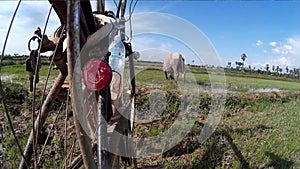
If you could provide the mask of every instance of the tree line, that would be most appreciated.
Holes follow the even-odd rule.
[[[291,77],[300,77],[300,68],[289,68],[288,66],[282,67],[281,67],[278,65],[272,65],[272,67],[267,63],[264,68],[260,68],[256,69],[255,67],[251,67],[251,65],[247,66],[249,67],[244,67],[247,56],[245,53],[242,53],[241,58],[242,61],[236,61],[235,64],[236,65],[235,70],[244,71],[250,71],[254,72],[263,73],[271,75],[287,75]],[[227,63],[227,68],[230,69],[234,69],[231,61]]]

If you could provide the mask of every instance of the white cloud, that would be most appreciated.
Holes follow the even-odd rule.
[[[172,51],[173,47],[173,45],[169,43],[161,43],[159,47],[159,49],[167,51]]]
[[[260,68],[264,68],[267,63],[271,66],[279,66],[284,69],[287,65],[290,68],[299,68],[300,66],[300,36],[294,36],[296,37],[287,38],[283,40],[273,41],[269,42],[269,45],[271,48],[269,53],[269,48],[264,49],[262,52],[262,56],[264,56],[265,57],[261,57],[261,55],[255,56],[251,61],[251,57],[249,58],[250,60],[248,60],[250,65],[253,67]]]
[[[284,43],[286,44],[282,44],[282,43],[277,46],[275,46],[272,50],[273,53],[281,55],[288,55],[294,52],[293,49],[292,43],[291,45],[289,42]]]
[[[134,45],[133,44],[133,49],[138,51],[145,50],[145,49],[157,47],[155,44],[156,44],[156,41],[152,38],[145,36],[134,36],[132,40],[132,42]]]
[[[292,65],[292,64],[289,58],[283,56],[281,57],[280,57],[276,59],[270,61],[270,65],[277,65],[275,66],[279,65],[281,67]]]
[[[291,45],[284,45],[284,48],[291,51],[293,48]]]
[[[50,5],[48,1],[25,1],[20,3],[21,4],[14,20],[6,48],[5,53],[11,54],[15,53],[24,54],[28,54],[29,52],[27,46],[28,41],[37,27],[44,29],[45,22],[48,12],[50,8]],[[12,18],[12,16],[17,4],[16,1],[5,1],[1,2],[0,11],[1,26],[0,27],[0,45],[2,48],[4,42],[7,31]],[[53,31],[60,25],[58,18],[53,9],[47,28],[46,33],[48,35]]]
[[[257,46],[262,46],[264,44],[261,40],[257,40],[256,45]]]
[[[275,47],[277,44],[277,42],[273,41],[269,43],[269,45]]]
[[[280,43],[275,46],[273,46],[272,52],[277,55],[277,58],[272,60],[271,59],[271,64],[282,66],[300,67],[300,37],[293,37],[285,40],[285,41]]]
[[[174,49],[173,45],[167,42],[162,38],[161,41],[160,41],[156,39],[157,37],[149,35],[141,35],[139,36],[134,36],[132,43],[134,44],[133,47],[133,49],[140,52],[141,56],[140,60],[157,61],[162,62],[164,57]]]
[[[150,48],[140,51],[140,59],[138,60],[152,61],[163,62],[164,57],[170,53],[169,51],[162,50],[157,48],[153,48],[151,49]]]
[[[192,63],[198,64],[203,63],[211,65],[220,65],[220,59],[214,47],[205,34],[199,29],[194,25],[186,20],[173,15],[164,14],[160,13],[140,13],[132,16],[133,22],[133,31],[135,35],[146,34],[150,35],[155,38],[156,35],[157,39],[157,43],[162,44],[163,40],[168,40],[164,42],[165,46],[160,46],[160,48],[170,50],[170,47],[172,51],[178,51],[185,55],[187,59],[186,58],[187,63],[189,61]],[[188,48],[189,52],[183,52],[184,48]],[[172,44],[172,47],[166,46],[167,43]],[[184,25],[184,32],[182,29],[182,25]],[[198,59],[192,59],[193,56]],[[162,36],[158,38],[157,36]],[[165,37],[164,39],[161,37]]]
[[[141,55],[140,60],[155,61],[157,61],[162,62],[164,58],[167,54],[171,52],[178,51],[183,55],[187,64],[202,64],[201,56],[197,56],[193,51],[183,44],[171,38],[166,37],[158,35],[147,34],[145,35],[138,35],[134,36],[132,42],[134,51],[139,51]]]
[[[275,66],[279,66],[281,68],[285,68],[286,66],[290,67],[294,67],[290,60],[288,59],[290,58],[284,57],[279,57],[277,58],[265,61],[258,61],[254,62],[251,64],[252,68],[261,69],[265,69],[267,63],[268,65],[269,63],[270,69],[271,69],[273,65]]]

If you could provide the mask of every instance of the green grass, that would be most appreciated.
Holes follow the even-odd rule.
[[[209,168],[222,169],[256,168],[273,168],[277,169],[294,168],[300,168],[300,135],[298,131],[300,127],[300,80],[277,76],[265,75],[249,72],[240,72],[229,70],[225,70],[227,90],[237,92],[227,94],[223,115],[217,129],[207,141],[200,145],[197,140],[204,125],[198,119],[206,119],[210,108],[212,93],[195,93],[196,88],[203,89],[210,86],[210,77],[205,68],[190,67],[187,72],[187,83],[166,81],[162,69],[162,65],[158,63],[137,62],[137,92],[136,109],[145,116],[151,109],[151,97],[158,106],[162,107],[163,111],[158,119],[149,124],[137,124],[135,134],[142,137],[156,136],[167,130],[176,119],[182,103],[183,91],[190,91],[184,94],[194,97],[186,97],[187,105],[196,106],[191,109],[192,115],[197,114],[194,118],[198,120],[182,142],[166,153],[151,158],[139,159],[139,163],[145,165],[163,164],[168,168]],[[25,69],[25,64],[17,65],[3,66],[1,70],[2,76],[12,75],[12,83],[5,79],[5,89],[13,117],[16,122],[20,122],[20,112],[31,106],[28,100],[31,95],[27,92],[28,86],[28,75]],[[11,135],[7,135],[5,142],[6,147],[11,146],[6,155],[12,161],[16,161],[15,167],[20,156]],[[275,88],[284,90],[284,92],[258,93],[248,93],[248,89],[258,89],[260,88]],[[57,152],[54,157],[49,155],[48,169],[60,165],[54,158],[60,158]],[[52,144],[57,151],[62,151],[60,134],[57,134]],[[42,88],[48,69],[48,65],[43,65],[41,71],[41,83],[37,86]],[[56,70],[51,72],[51,83],[59,72]],[[27,120],[28,124],[23,133],[29,133],[31,121]],[[23,148],[27,138],[19,135]],[[217,74],[211,78],[220,79]],[[17,98],[21,95],[25,100]],[[47,124],[53,121],[48,119]]]
[[[251,166],[261,166],[273,162],[277,168],[290,168],[293,166],[296,168],[300,167],[300,133],[297,131],[300,126],[300,99],[298,94],[292,94],[273,101],[264,99],[266,101],[257,102],[244,109],[222,119],[221,126],[223,126],[229,133],[245,159],[249,161]],[[228,113],[233,111],[231,109],[227,109]]]
[[[32,93],[29,92],[29,86],[28,73],[25,69],[24,59],[18,59],[14,60],[13,64],[4,66],[1,67],[1,75],[3,79],[2,82],[3,87],[6,101],[10,116],[13,122],[15,131],[16,131],[19,142],[23,149],[26,145],[29,134],[32,127],[31,114],[29,114],[30,117],[26,118],[23,116],[26,111],[30,112],[32,101]],[[6,133],[3,143],[5,149],[4,154],[5,159],[9,162],[9,168],[17,168],[19,164],[20,157],[20,153],[11,132],[10,128],[6,124],[5,132]],[[39,90],[44,88],[47,72],[48,74],[49,64],[47,59],[43,58],[42,63],[43,63],[40,72],[40,81],[37,85],[37,89]],[[59,73],[59,70],[53,70],[52,69],[47,88],[49,88]],[[41,94],[36,94],[36,108],[40,107]],[[4,111],[1,105],[0,112],[5,112]],[[56,102],[51,107],[55,107]],[[53,119],[49,119],[51,123]],[[54,162],[59,163],[53,159]],[[1,113],[1,119],[3,117]],[[2,98],[0,96],[0,101]],[[20,63],[22,64],[15,64]]]
[[[251,72],[241,72],[229,70],[225,70],[226,84],[228,91],[238,92],[233,94],[227,94],[225,108],[221,121],[213,135],[204,143],[200,145],[196,142],[191,141],[191,136],[186,137],[178,147],[173,151],[169,152],[170,157],[157,157],[155,163],[163,164],[168,168],[215,168],[219,169],[228,168],[270,168],[282,169],[289,168],[300,168],[300,136],[298,129],[300,126],[300,100],[299,93],[295,92],[300,90],[300,81],[297,79]],[[183,84],[165,80],[161,65],[152,63],[151,67],[143,62],[143,65],[137,69],[139,72],[136,78],[138,87],[149,89],[145,91],[139,91],[140,96],[147,97],[147,95],[142,95],[154,89],[158,89],[164,92],[169,91],[177,92],[179,98],[181,93],[177,85],[184,85],[191,90],[200,86],[210,86],[210,77],[206,70],[202,68],[191,67],[187,73],[187,79],[195,83],[191,84]],[[166,117],[162,117],[160,121],[153,123],[152,128],[139,126],[141,130],[137,129],[137,132],[149,131],[150,136],[160,135],[162,127],[166,130],[172,121],[168,121]],[[206,119],[210,104],[209,99],[210,95],[200,95],[195,102],[199,105],[198,109],[199,117]],[[275,92],[267,93],[248,93],[249,89],[260,89],[262,88],[272,89],[273,88],[283,90],[285,94]],[[199,136],[202,128],[201,125],[196,125],[191,132]],[[165,110],[165,114],[171,114],[176,108]],[[153,164],[153,162],[143,159],[143,164]],[[171,156],[175,152],[186,152],[181,155]],[[147,108],[140,102],[139,107]],[[213,78],[219,78],[215,74]],[[184,146],[190,143],[189,147]]]
[[[9,81],[13,83],[17,83],[22,84],[29,87],[29,79],[28,81],[29,76],[27,71],[25,69],[25,64],[19,64],[15,65],[3,66],[1,69],[1,76],[7,78],[3,81]],[[49,65],[45,64],[43,65],[42,65],[39,74],[40,72],[40,77],[38,85],[37,84],[38,88],[43,88],[45,84],[46,78],[48,73]],[[59,73],[59,70],[51,70],[49,79],[48,86],[53,83],[55,79]]]
[[[250,89],[269,88],[274,88],[284,90],[300,90],[300,82],[289,81],[275,80],[271,80],[255,78],[251,77],[251,78],[244,77],[240,77],[226,76],[226,83],[228,87],[229,90],[242,91],[247,91]]]
[[[187,87],[191,88],[195,88],[194,84],[198,85],[198,86],[207,87],[212,85],[212,83],[217,83],[219,79],[221,83],[225,83],[222,86],[230,91],[247,92],[251,89],[268,89],[291,90],[300,90],[300,79],[295,79],[277,76],[273,76],[265,74],[260,74],[251,72],[227,71],[223,72],[225,76],[213,75],[214,71],[210,69],[210,75],[206,69],[202,68],[188,67],[186,76],[187,82],[185,85],[193,84]],[[136,70],[137,73],[136,77],[137,83],[139,87],[149,87],[154,86],[151,88],[159,87],[164,84],[170,82],[166,82],[164,74],[162,70],[162,65],[157,63],[152,63],[148,65],[144,63],[137,62],[138,67]],[[223,80],[220,78],[226,78]]]
[[[202,123],[196,123],[190,132],[179,145],[175,146],[174,150],[166,151],[167,157],[162,156],[156,158],[156,163],[164,164],[168,168],[217,168],[215,169],[232,168],[236,169],[243,168],[268,168],[272,167],[277,169],[296,168],[300,168],[300,136],[298,129],[300,126],[300,99],[299,92],[292,92],[279,96],[275,93],[257,94],[231,94],[227,97],[225,110],[222,118],[216,130],[208,140],[202,144],[197,143],[197,139],[202,129]],[[137,125],[137,133],[142,132],[149,131],[150,136],[155,136],[161,133],[162,126],[169,126],[174,121],[161,119],[161,120],[153,123],[152,126],[147,125],[147,129],[143,128],[141,124]],[[204,104],[205,100],[209,101],[210,95],[203,95],[196,102],[200,108],[204,109],[209,108],[209,104]],[[198,110],[198,117],[202,117],[206,118],[205,111]],[[173,113],[174,109],[165,110],[165,115]],[[153,162],[143,159],[143,164],[153,164]]]

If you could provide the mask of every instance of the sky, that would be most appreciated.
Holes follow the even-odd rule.
[[[233,67],[236,61],[241,61],[241,54],[246,52],[247,58],[244,65],[250,65],[259,69],[264,69],[266,64],[273,65],[278,65],[284,68],[287,66],[291,68],[300,68],[300,1],[183,1],[179,0],[173,1],[161,1],[157,0],[153,1],[139,0],[133,14],[148,12],[159,12],[173,15],[196,27],[202,33],[204,37],[203,41],[207,41],[215,51],[219,57],[221,66],[226,66],[228,62],[232,62]],[[14,54],[28,54],[27,43],[34,31],[38,26],[43,29],[50,6],[48,1],[23,1],[17,14],[8,42],[5,53]],[[187,44],[171,37],[161,35],[157,35],[146,34],[133,36],[133,43],[134,49],[142,53],[141,59],[148,60],[162,61],[162,57],[157,57],[156,53],[147,49],[153,49],[165,54],[172,51],[181,51],[188,64],[205,64],[201,58],[205,55],[205,51],[196,54]],[[1,1],[0,12],[0,47],[1,51],[11,18],[18,1]],[[46,32],[49,35],[59,24],[59,20],[53,11]],[[116,10],[113,1],[106,1],[107,9]],[[183,35],[188,34],[183,26],[178,34]],[[141,26],[139,23],[133,23],[133,34],[136,27]],[[191,39],[196,43],[202,40],[196,39]]]

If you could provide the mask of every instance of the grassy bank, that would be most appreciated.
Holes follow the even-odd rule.
[[[212,135],[203,143],[198,142],[201,133],[211,108],[211,98],[219,95],[210,93],[210,78],[205,69],[192,67],[187,71],[187,83],[168,81],[164,80],[164,75],[161,69],[161,64],[155,63],[137,63],[136,71],[137,89],[137,98],[136,102],[137,118],[145,122],[136,122],[135,137],[144,138],[157,136],[169,129],[178,118],[190,118],[192,122],[192,127],[180,143],[167,151],[148,158],[138,159],[139,166],[149,165],[163,165],[167,168],[213,168],[222,169],[257,168],[261,169],[266,168],[284,169],[289,168],[300,168],[300,135],[298,131],[300,127],[300,87],[299,79],[286,79],[282,77],[256,75],[250,72],[229,72],[225,70],[226,83],[224,92],[228,90],[221,119]],[[11,77],[4,80],[5,98],[19,139],[24,148],[32,125],[30,112],[32,101],[32,93],[28,92],[28,77],[24,63],[2,67],[2,76]],[[54,131],[50,136],[48,148],[45,153],[45,161],[44,166],[47,168],[62,167],[65,155],[64,148],[64,112],[59,115],[58,122],[54,127]],[[6,159],[10,164],[11,168],[16,168],[20,157],[12,136],[7,127],[4,143],[4,153]],[[62,103],[57,100],[51,109],[50,115],[43,130],[45,135],[49,131]],[[75,141],[75,134],[71,111],[69,109],[67,147],[68,151]],[[256,93],[249,92],[250,89],[259,89],[261,88],[274,88],[282,90],[278,92]],[[38,88],[42,88],[49,66],[43,65],[40,73],[41,79]],[[57,77],[58,71],[51,71],[51,82]],[[188,116],[180,116],[180,111],[186,111]],[[38,101],[41,95],[38,92]],[[169,140],[173,139],[170,134]],[[213,77],[218,79],[218,75]],[[67,106],[63,102],[63,107]],[[188,124],[178,124],[183,126]]]
[[[179,144],[168,151],[155,157],[140,159],[140,165],[154,165],[161,164],[169,168],[243,168],[274,168],[278,169],[295,168],[300,168],[300,135],[297,131],[300,126],[300,99],[299,92],[293,92],[289,93],[240,94],[232,94],[228,95],[225,103],[225,108],[218,126],[209,139],[203,143],[198,142],[210,107],[211,95],[207,94],[203,95],[196,100],[186,100],[190,103],[192,102],[199,103],[195,105],[197,114],[194,118],[194,125],[189,132]],[[167,106],[159,119],[150,124],[138,124],[136,128],[139,136],[150,137],[157,136],[167,131],[177,117],[179,105],[169,109],[170,106],[168,101]],[[148,97],[151,90],[146,91],[142,89],[140,96],[142,101],[137,104],[139,110],[146,109]],[[166,100],[174,100],[171,102],[180,105],[180,95],[176,95],[166,92]],[[174,139],[172,136],[167,139]],[[147,118],[152,118],[148,114]],[[193,114],[196,112],[187,112]]]
[[[300,79],[294,78],[289,78],[281,76],[276,76],[265,74],[260,74],[253,72],[244,72],[229,70],[225,70],[219,69],[215,71],[214,69],[207,69],[200,67],[187,67],[187,72],[186,77],[187,83],[190,83],[198,85],[197,87],[210,87],[212,82],[213,84],[215,79],[225,78],[224,83],[225,88],[230,92],[247,92],[252,89],[274,89],[292,91],[296,90],[300,90]],[[158,63],[141,63],[137,62],[137,79],[139,86],[145,86],[150,87],[154,85],[162,85],[166,82],[164,74],[162,70],[162,65]],[[224,74],[222,76],[213,74],[216,72]]]

